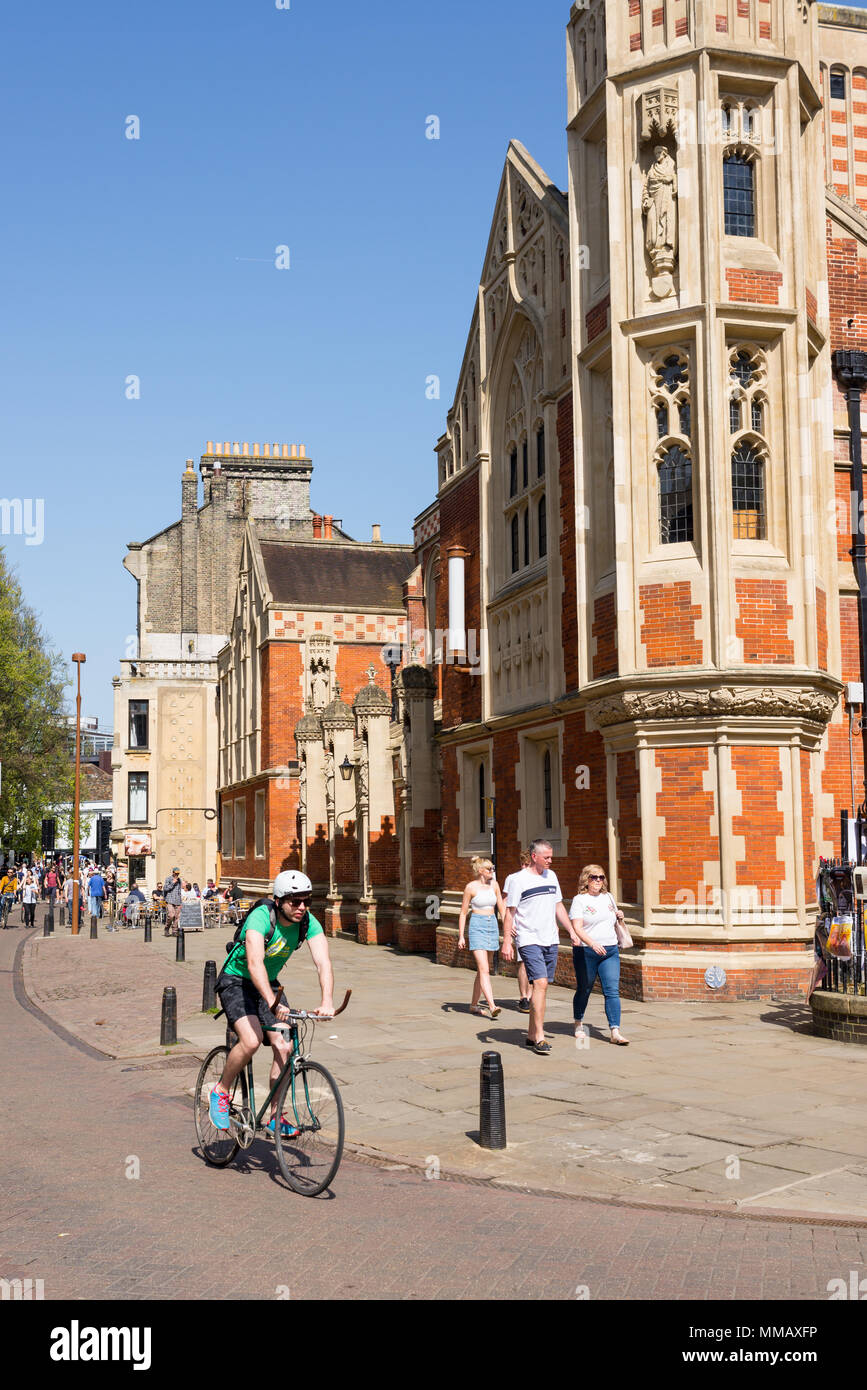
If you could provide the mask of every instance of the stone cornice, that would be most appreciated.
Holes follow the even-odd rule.
[[[830,720],[838,704],[842,685],[832,677],[819,673],[795,675],[781,683],[779,676],[772,682],[765,673],[747,683],[746,673],[739,673],[735,680],[726,681],[718,675],[711,681],[672,686],[670,673],[664,683],[650,686],[643,680],[641,688],[615,689],[587,702],[587,714],[600,729],[627,723],[729,718],[791,719],[813,723],[823,728]]]

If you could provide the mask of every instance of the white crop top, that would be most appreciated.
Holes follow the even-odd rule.
[[[493,887],[479,889],[476,894],[471,900],[471,906],[474,911],[480,911],[496,907],[496,894]]]

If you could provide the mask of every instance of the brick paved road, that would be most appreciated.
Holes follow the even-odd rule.
[[[175,1056],[164,1062],[107,1061],[70,1046],[13,999],[13,959],[22,931],[0,933],[0,1047],[8,1068],[5,1148],[0,1199],[0,1278],[42,1278],[46,1299],[92,1298],[139,1299],[273,1298],[282,1285],[296,1298],[574,1298],[577,1286],[586,1286],[592,1299],[827,1299],[828,1280],[866,1272],[867,1230],[617,1208],[601,1203],[514,1193],[345,1161],[330,1198],[310,1201],[289,1193],[275,1174],[272,1146],[260,1141],[227,1171],[210,1169],[197,1157],[191,1111],[177,1096],[179,1072],[196,1067]],[[133,1158],[139,1161],[140,1177],[128,1178]],[[7,1126],[14,1115],[13,1143]]]

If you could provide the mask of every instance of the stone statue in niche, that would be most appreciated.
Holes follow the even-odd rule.
[[[642,198],[642,213],[646,221],[645,245],[652,269],[652,292],[657,299],[665,299],[674,294],[673,270],[677,259],[677,167],[674,159],[666,146],[660,144],[654,147],[654,161],[645,177]]]

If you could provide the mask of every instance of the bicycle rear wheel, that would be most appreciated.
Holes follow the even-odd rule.
[[[212,1050],[203,1063],[197,1080],[194,1107],[196,1132],[203,1155],[208,1163],[214,1166],[225,1166],[234,1158],[239,1146],[232,1130],[218,1130],[210,1120],[209,1110],[210,1094],[221,1078],[229,1051],[224,1045]],[[231,1093],[231,1108],[247,1106],[247,1087],[246,1074],[242,1071],[234,1083]]]
[[[282,1136],[279,1124],[275,1126],[275,1143],[279,1168],[287,1183],[299,1194],[311,1197],[318,1195],[329,1186],[337,1172],[342,1156],[345,1132],[343,1105],[336,1082],[324,1067],[314,1062],[302,1062],[294,1072],[289,1072],[282,1083],[276,1099],[277,1114],[299,1130],[293,1137]]]

